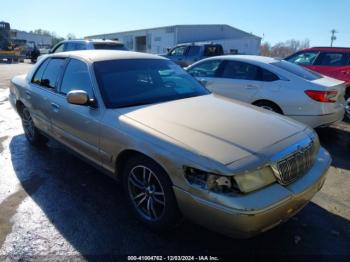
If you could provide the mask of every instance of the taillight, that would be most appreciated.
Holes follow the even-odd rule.
[[[332,103],[336,103],[337,91],[333,90],[334,91],[322,91],[310,90],[306,90],[305,93],[312,99],[319,102]]]

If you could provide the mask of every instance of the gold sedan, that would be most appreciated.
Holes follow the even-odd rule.
[[[29,74],[15,77],[12,81],[9,99],[21,117],[28,142],[38,147],[44,145],[49,137],[56,140],[108,174],[123,181],[126,199],[130,204],[131,209],[142,222],[155,229],[175,228],[184,217],[219,232],[236,237],[248,237],[265,231],[285,221],[306,205],[323,184],[331,159],[327,151],[320,146],[317,136],[313,130],[301,124],[271,112],[212,94],[182,69],[169,60],[153,55],[130,52],[93,50],[62,53],[43,57]]]

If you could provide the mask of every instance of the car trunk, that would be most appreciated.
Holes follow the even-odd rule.
[[[325,102],[318,102],[322,104],[322,113],[325,114],[331,114],[337,112],[342,107],[344,107],[345,103],[344,94],[345,96],[345,86],[343,81],[341,81],[331,78],[327,77],[323,77],[312,81],[311,82],[313,85],[310,89],[321,91],[337,91],[337,94],[336,94],[333,99],[337,101],[333,103]]]

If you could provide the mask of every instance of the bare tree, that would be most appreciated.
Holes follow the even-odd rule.
[[[68,36],[65,38],[69,39],[67,40],[76,39],[76,36],[74,34],[70,33],[66,35]]]
[[[59,42],[64,40],[64,38],[59,36],[54,32],[51,32],[47,30],[41,29],[36,29],[28,32],[33,33],[43,35],[51,36],[52,38],[52,45],[54,45],[58,43]]]
[[[271,54],[271,45],[267,42],[265,42],[261,45],[260,50],[260,54],[263,56],[270,56]]]
[[[307,48],[310,46],[308,38],[303,41],[295,40],[296,39],[292,39],[284,42],[280,42],[272,46],[267,42],[263,43],[261,46],[261,55],[267,56],[274,57],[284,58],[302,49]]]

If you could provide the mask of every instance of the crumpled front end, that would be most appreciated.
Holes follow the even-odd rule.
[[[278,182],[256,191],[245,194],[224,194],[207,191],[201,195],[174,186],[174,191],[180,208],[185,217],[195,222],[213,230],[232,237],[238,237],[243,238],[250,237],[268,230],[287,220],[303,208],[322,187],[326,178],[327,171],[331,162],[331,158],[328,152],[324,148],[320,148],[316,156],[312,166],[304,175],[288,185],[283,185]]]

